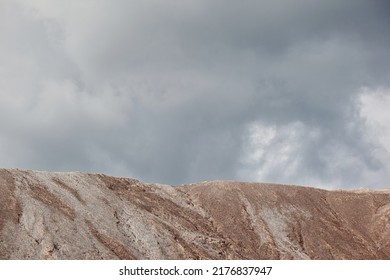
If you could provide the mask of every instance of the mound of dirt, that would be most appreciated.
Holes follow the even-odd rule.
[[[9,169],[0,169],[0,259],[390,259],[390,191],[330,191],[306,187],[223,181],[214,181],[173,187],[168,185],[142,183],[134,179],[107,176],[102,174],[64,173],[55,173]]]

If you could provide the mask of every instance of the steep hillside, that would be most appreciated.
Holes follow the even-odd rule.
[[[146,184],[133,179],[106,176],[101,174],[57,173],[1,169],[0,174],[0,259],[298,259],[390,259],[390,191],[330,191],[294,186],[215,181],[173,187],[168,185]]]

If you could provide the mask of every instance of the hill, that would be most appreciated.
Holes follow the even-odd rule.
[[[390,259],[390,191],[330,191],[307,187],[224,181],[215,181],[176,186],[143,183],[134,179],[107,176],[102,174],[56,173],[10,169],[0,169],[0,259]]]

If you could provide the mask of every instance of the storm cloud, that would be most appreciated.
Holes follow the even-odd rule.
[[[107,174],[134,177],[145,181],[176,184],[215,179],[225,179],[311,185],[322,187],[387,187],[390,177],[390,130],[388,109],[390,105],[390,35],[389,4],[385,1],[288,0],[282,1],[207,1],[203,0],[165,1],[97,1],[1,0],[0,5],[0,166],[59,171],[103,172]]]

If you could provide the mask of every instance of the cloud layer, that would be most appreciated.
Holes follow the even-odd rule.
[[[151,1],[95,1],[3,0],[0,5],[0,162],[1,166],[64,171],[77,170],[135,177],[143,180],[174,184],[214,179],[254,180],[296,184],[312,184],[323,187],[388,186],[390,170],[389,147],[386,140],[389,134],[388,115],[382,104],[389,104],[390,58],[390,23],[385,11],[389,9],[387,1],[311,1],[305,0],[283,1]]]

